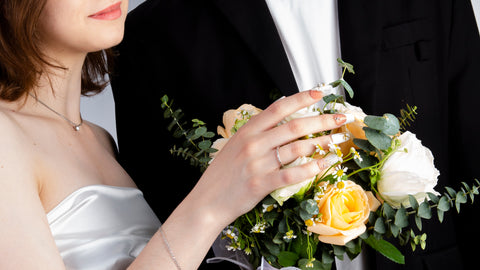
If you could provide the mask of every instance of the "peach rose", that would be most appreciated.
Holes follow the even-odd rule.
[[[365,224],[368,219],[370,211],[375,211],[380,205],[380,203],[371,192],[363,190],[362,187],[351,181],[344,181],[332,185],[328,185],[323,195],[317,201],[319,209],[319,221],[306,229],[319,235],[318,237],[321,242],[338,245],[344,245],[351,240],[356,238],[366,230]]]
[[[225,112],[223,116],[223,121],[224,127],[218,126],[217,131],[218,134],[223,137],[218,139],[213,143],[212,148],[217,149],[218,151],[209,155],[213,159],[209,162],[212,162],[216,155],[225,145],[228,141],[230,137],[232,137],[235,132],[232,132],[234,127],[238,130],[243,124],[245,124],[250,117],[259,113],[263,111],[250,104],[242,104],[239,108],[235,110],[231,109]],[[240,122],[244,120],[244,122]]]
[[[262,110],[252,105],[248,104],[242,104],[238,109],[234,110],[232,109],[225,112],[223,116],[223,121],[224,127],[218,126],[217,129],[218,134],[225,138],[230,138],[236,132],[232,132],[232,129],[237,125],[237,129],[240,128],[237,121],[243,120],[257,114],[261,112]]]

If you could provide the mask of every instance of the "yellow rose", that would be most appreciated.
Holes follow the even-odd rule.
[[[365,222],[367,222],[370,211],[374,211],[381,205],[371,192],[363,190],[360,186],[351,181],[344,181],[336,184],[327,186],[323,196],[318,199],[319,215],[318,221],[314,225],[307,228],[310,231],[317,234],[321,242],[338,245],[344,245],[351,240],[356,238],[366,230]]]

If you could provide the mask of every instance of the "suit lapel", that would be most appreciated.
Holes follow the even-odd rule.
[[[299,91],[296,84],[295,79],[275,25],[265,2],[261,0],[213,0],[219,9],[224,13],[226,17],[235,28],[239,34],[253,53],[259,60],[279,90],[285,95],[290,95]]]

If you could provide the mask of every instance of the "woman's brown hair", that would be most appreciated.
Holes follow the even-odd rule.
[[[14,101],[20,98],[33,89],[36,85],[40,76],[46,71],[46,67],[63,68],[48,61],[37,45],[39,40],[37,29],[39,23],[39,19],[47,0],[0,0],[0,99]],[[112,67],[113,55],[112,51],[109,49],[103,51],[88,53],[83,66],[82,75],[82,95],[92,95],[101,92],[108,84],[107,76]]]

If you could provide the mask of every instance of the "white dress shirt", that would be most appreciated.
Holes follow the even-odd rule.
[[[321,83],[330,83],[340,78],[341,74],[341,70],[336,59],[341,57],[337,5],[337,0],[265,0],[271,13],[294,75],[298,87],[300,91],[309,90]],[[367,269],[364,253],[362,253],[351,262],[345,253],[343,261],[336,259],[336,265],[338,270],[360,270]],[[336,88],[336,94],[344,94],[342,88]],[[348,62],[348,58],[343,60]]]
[[[339,79],[341,70],[338,65],[336,59],[340,57],[340,40],[338,26],[337,5],[337,1],[333,0],[265,0],[268,6],[276,26],[300,91],[311,89],[320,83],[329,83]]]

